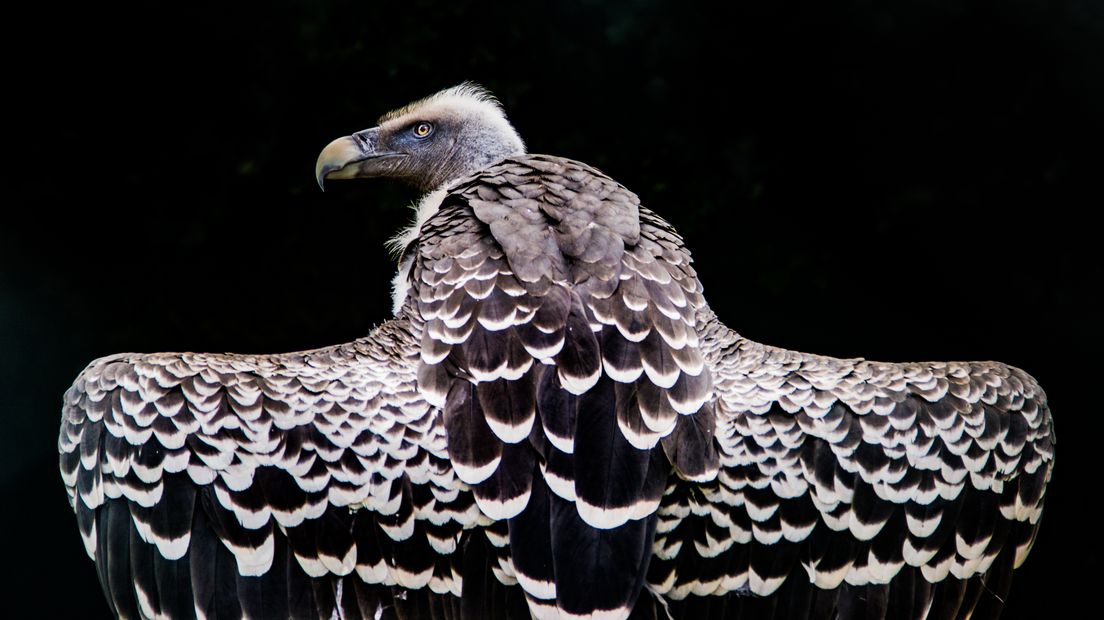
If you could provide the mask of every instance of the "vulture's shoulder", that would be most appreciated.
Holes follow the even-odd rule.
[[[422,226],[419,239],[423,255],[432,261],[445,256],[474,255],[479,247],[490,245],[507,256],[523,281],[549,278],[567,282],[580,263],[602,265],[606,273],[619,272],[618,264],[625,261],[648,272],[649,279],[666,281],[663,269],[671,270],[700,292],[690,255],[680,235],[666,220],[640,204],[639,196],[593,166],[567,158],[538,154],[514,155],[453,185],[441,200],[439,209]],[[667,264],[659,269],[656,261]]]

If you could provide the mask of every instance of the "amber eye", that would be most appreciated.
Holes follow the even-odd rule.
[[[433,132],[433,126],[431,123],[422,121],[416,124],[411,131],[416,138],[426,138]]]

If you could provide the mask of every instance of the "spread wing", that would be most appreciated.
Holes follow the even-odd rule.
[[[712,617],[728,599],[728,614],[738,617],[832,617],[915,618],[993,617],[1000,613],[1015,568],[1023,562],[1035,538],[1054,459],[1054,432],[1045,394],[1027,373],[996,362],[891,364],[829,358],[772,348],[741,338],[704,311],[702,339],[717,388],[717,437],[722,467],[716,481],[699,485],[675,484],[664,499],[649,580],[683,617]],[[729,591],[766,597],[723,597]]]
[[[255,617],[376,617],[376,611],[394,612],[449,600],[453,597],[395,598],[392,584],[416,592],[460,592],[451,561],[461,531],[479,516],[471,496],[450,467],[439,412],[425,402],[416,387],[418,324],[398,318],[377,328],[365,339],[326,349],[279,356],[172,354],[122,354],[92,362],[65,395],[59,448],[62,474],[88,553],[94,560],[111,609],[119,618]]]
[[[721,325],[707,308],[683,242],[667,223],[640,206],[636,196],[595,169],[565,159],[528,155],[513,157],[451,187],[407,251],[409,294],[402,316],[352,344],[281,356],[166,354],[113,356],[91,364],[66,395],[59,446],[62,474],[87,547],[113,611],[123,617],[621,618],[628,617],[954,617],[969,610],[998,613],[1013,568],[1023,561],[1034,537],[1053,460],[1053,431],[1044,395],[1031,377],[996,363],[886,364],[818,357],[752,344]]]

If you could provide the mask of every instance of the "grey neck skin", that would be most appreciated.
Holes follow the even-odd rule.
[[[449,183],[469,176],[511,155],[523,154],[525,150],[524,146],[516,136],[500,136],[489,132],[465,131],[458,136],[444,149],[441,157],[429,165],[420,167],[420,175],[408,179],[423,193],[428,193]]]

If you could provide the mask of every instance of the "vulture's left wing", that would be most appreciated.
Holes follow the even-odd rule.
[[[90,363],[65,395],[59,447],[61,471],[89,555],[93,558],[111,611],[123,618],[275,618],[386,617],[405,609],[415,617],[428,614],[428,605],[458,605],[459,598],[428,593],[460,594],[453,564],[460,531],[478,521],[478,508],[450,467],[439,412],[423,400],[416,385],[419,322],[403,316],[378,327],[367,338],[325,349],[282,355],[237,355],[172,353],[116,355]]]

